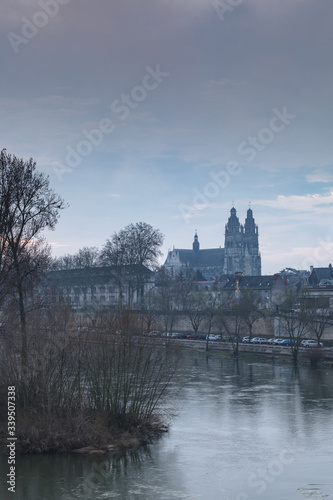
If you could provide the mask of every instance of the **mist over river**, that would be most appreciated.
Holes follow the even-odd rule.
[[[18,456],[16,462],[16,494],[8,492],[5,478],[8,467],[6,457],[0,457],[1,477],[0,498],[20,500],[118,499],[167,500],[171,499],[238,500],[260,499],[267,500],[333,499],[333,367],[314,367],[302,365],[295,369],[291,363],[250,357],[234,360],[229,354],[185,352],[179,373],[172,383],[171,391],[174,395],[168,405],[168,413],[175,414],[169,421],[170,431],[152,444],[123,455],[96,455],[84,456],[75,454],[34,456]]]

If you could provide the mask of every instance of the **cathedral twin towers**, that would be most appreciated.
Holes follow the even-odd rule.
[[[239,270],[248,276],[256,276],[261,275],[261,257],[259,251],[259,240],[258,227],[255,223],[252,210],[248,209],[244,225],[240,224],[235,208],[231,208],[231,214],[225,227],[224,269],[224,274],[233,274]]]
[[[236,213],[236,209],[232,207],[227,224],[225,226],[225,248],[201,249],[197,233],[195,235],[192,250],[182,249],[174,249],[169,252],[164,267],[174,275],[181,271],[188,269],[199,271],[206,280],[212,280],[220,278],[223,275],[233,275],[237,272],[241,272],[245,275],[250,276],[257,276],[261,275],[261,257],[259,251],[259,242],[258,227],[255,223],[252,210],[248,209],[244,225],[240,223]]]

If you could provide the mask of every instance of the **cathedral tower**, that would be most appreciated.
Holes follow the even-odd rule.
[[[198,253],[199,251],[200,246],[199,244],[197,232],[196,230],[194,238],[193,247],[194,252]]]
[[[239,219],[236,214],[236,210],[233,206],[230,213],[230,216],[226,225],[225,226],[225,242],[224,265],[224,273],[229,275],[234,273],[238,271],[242,271],[243,264],[242,259],[242,248],[243,226],[240,224]]]
[[[231,275],[237,272],[242,272],[246,275],[250,276],[261,275],[261,259],[259,251],[258,232],[258,228],[253,217],[253,213],[251,209],[247,210],[247,215],[244,226],[240,223],[235,210],[234,206],[231,210],[229,219],[225,227],[225,241],[224,260],[223,273]]]
[[[253,212],[250,207],[247,212],[247,216],[245,221],[244,230],[243,242],[244,250],[244,274],[251,276],[261,275],[261,257],[259,251],[259,240],[258,227],[255,223],[253,216]]]

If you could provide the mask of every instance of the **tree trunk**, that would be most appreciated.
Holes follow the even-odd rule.
[[[19,303],[20,319],[21,341],[21,364],[22,376],[26,372],[27,366],[27,353],[28,349],[27,344],[26,318],[22,286],[19,282],[18,287]]]
[[[22,379],[26,373],[28,361],[27,333],[26,326],[26,316],[24,300],[24,294],[22,280],[20,274],[20,267],[16,257],[14,259],[14,263],[16,275],[17,286],[19,307],[20,326],[21,340],[21,373]]]

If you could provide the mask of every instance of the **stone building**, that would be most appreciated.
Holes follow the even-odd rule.
[[[224,248],[201,249],[197,232],[195,234],[192,249],[174,249],[169,252],[163,267],[175,276],[181,272],[185,273],[191,270],[200,273],[205,280],[213,280],[218,279],[223,275],[233,275],[237,272],[241,272],[245,275],[250,276],[257,276],[261,275],[261,257],[259,251],[259,237],[258,228],[253,217],[253,211],[249,208],[247,212],[247,216],[244,225],[240,223],[235,210],[234,206],[231,210],[229,219],[225,227],[225,235]]]
[[[145,295],[154,285],[154,273],[144,266],[140,265],[128,265],[126,266],[118,266],[88,267],[75,269],[52,271],[49,273],[47,286],[53,288],[59,296],[75,310],[100,309],[105,310],[118,308],[119,306],[132,308],[136,308],[140,305],[140,301]]]
[[[222,290],[225,299],[228,298],[236,298],[242,294],[242,291],[252,290],[258,298],[262,309],[268,308],[276,310],[283,301],[285,297],[285,293],[288,282],[282,278],[278,274],[272,275],[250,276],[237,275],[231,277]]]
[[[328,285],[332,286],[333,284],[333,272],[332,265],[330,264],[328,265],[330,266],[326,267],[315,268],[311,266],[310,271],[309,284],[313,286],[318,285],[323,286]]]

